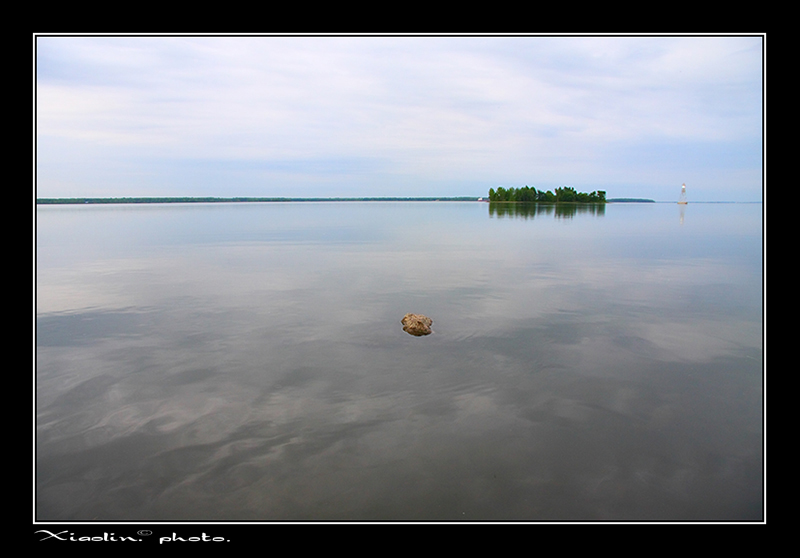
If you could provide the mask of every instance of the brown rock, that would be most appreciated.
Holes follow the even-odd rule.
[[[403,330],[412,335],[417,336],[423,336],[432,333],[430,327],[432,324],[432,319],[420,314],[407,313],[401,321],[403,325]]]

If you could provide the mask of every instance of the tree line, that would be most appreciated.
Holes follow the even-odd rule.
[[[555,203],[564,202],[587,203],[606,203],[606,191],[594,191],[590,193],[578,192],[573,187],[564,187],[556,188],[554,193],[549,190],[545,191],[537,190],[526,185],[520,188],[505,188],[500,186],[496,189],[490,188],[488,197],[490,202],[536,202]]]
[[[320,197],[308,198],[262,197],[232,197],[228,198],[210,197],[133,197],[111,198],[40,198],[36,199],[36,204],[144,204],[167,203],[224,203],[247,202],[286,202],[371,201],[476,201],[480,198],[469,196],[461,196],[459,197],[377,197],[325,198]]]

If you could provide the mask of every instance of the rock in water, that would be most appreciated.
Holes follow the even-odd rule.
[[[403,325],[403,330],[412,335],[417,336],[423,336],[432,333],[430,327],[432,324],[432,319],[420,314],[407,313],[401,321]]]

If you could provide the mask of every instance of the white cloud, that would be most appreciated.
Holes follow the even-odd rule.
[[[363,188],[377,183],[414,182],[418,189],[435,189],[445,183],[486,182],[480,192],[447,192],[443,195],[480,194],[490,186],[517,181],[592,184],[610,179],[637,181],[642,173],[608,165],[608,147],[659,143],[741,141],[754,146],[761,135],[761,37],[753,37],[183,37],[43,37],[38,39],[37,125],[39,137],[79,142],[85,184],[95,183],[92,160],[124,158],[124,149],[108,151],[113,146],[131,146],[124,165],[163,166],[170,160],[238,161],[262,168],[261,176],[249,175],[253,182],[264,179],[264,168],[302,161],[367,159],[386,162],[357,177]],[[354,176],[331,177],[329,191],[315,192],[308,176],[300,172],[295,185],[307,195],[342,195],[337,189]],[[56,169],[57,152],[39,150],[39,161]],[[39,182],[39,196],[53,195],[49,171]],[[219,191],[218,196],[243,193]]]

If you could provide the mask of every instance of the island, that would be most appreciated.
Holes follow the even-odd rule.
[[[556,188],[555,192],[551,191],[538,191],[533,187],[526,186],[519,188],[505,188],[500,185],[497,189],[489,188],[488,202],[528,202],[561,203],[565,202],[576,203],[581,203],[602,204],[606,203],[606,191],[594,191],[590,193],[577,192],[573,187],[566,187]]]

